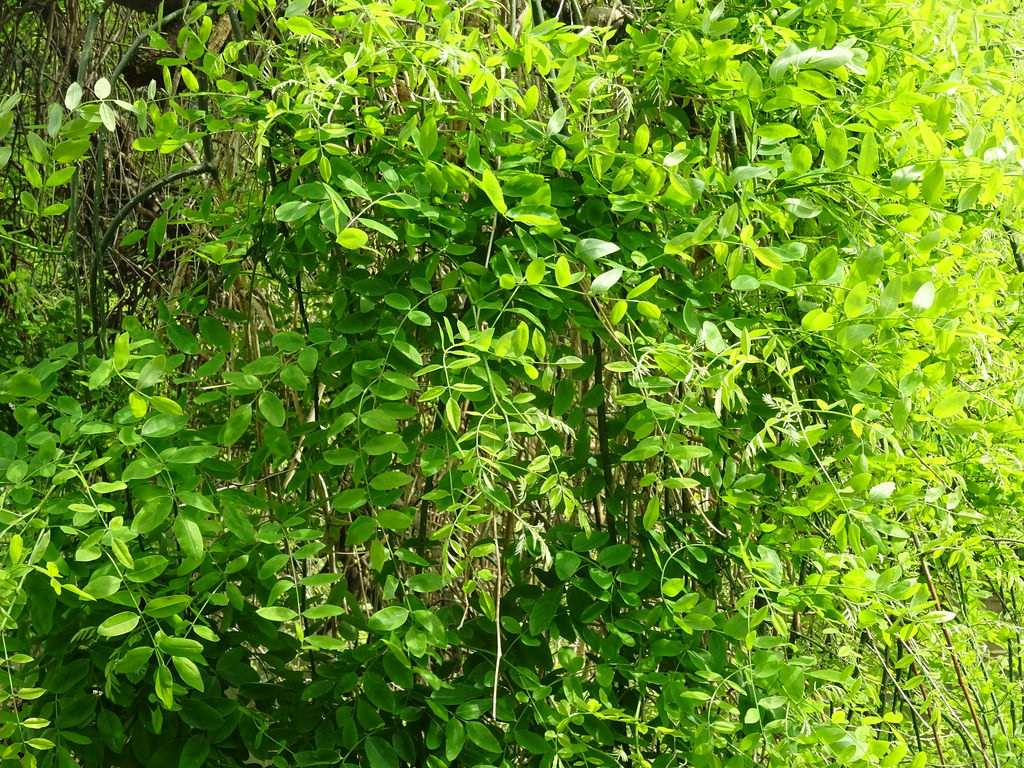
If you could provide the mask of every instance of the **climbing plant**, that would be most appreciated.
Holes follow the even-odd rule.
[[[137,38],[103,45],[124,8],[83,8],[74,63],[55,99],[25,87],[0,105],[0,187],[19,195],[0,225],[7,302],[0,387],[0,766],[650,766],[1015,766],[1024,745],[1024,668],[1019,649],[1021,450],[1020,253],[1019,19],[1008,2],[661,2],[603,10],[560,4],[244,0],[167,6],[127,3]],[[55,280],[21,268],[46,258]]]

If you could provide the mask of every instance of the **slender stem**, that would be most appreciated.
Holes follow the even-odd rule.
[[[84,340],[84,321],[82,312],[81,267],[81,259],[79,238],[80,234],[81,205],[80,193],[81,175],[80,170],[76,170],[71,183],[71,196],[68,221],[70,229],[69,255],[75,301],[75,318],[79,364],[81,368],[85,369]],[[85,78],[90,54],[101,13],[95,12],[90,15],[79,58],[75,82],[81,86]]]
[[[236,11],[234,7],[229,7],[228,12],[232,31],[232,35],[236,43],[241,44],[245,42],[243,31]],[[244,79],[250,90],[257,90],[256,84],[253,78],[242,68],[242,74]],[[244,67],[248,66],[250,62],[247,52],[244,47],[239,52],[239,57]]]
[[[615,522],[609,501],[609,495],[612,490],[612,477],[610,453],[608,443],[607,415],[606,410],[606,395],[604,384],[603,350],[600,338],[595,337],[593,351],[595,360],[594,381],[594,387],[600,392],[601,396],[597,409],[599,447],[604,483],[604,495],[605,524],[612,544],[616,544],[616,531]],[[599,526],[601,521],[596,521]]]
[[[498,535],[498,519],[496,513],[492,518],[493,535],[496,552],[496,568],[497,576],[494,589],[496,646],[496,653],[492,694],[492,717],[497,720],[497,710],[500,670],[503,652],[502,641],[501,612],[500,608],[502,589],[502,559],[504,555]]]
[[[82,49],[79,59],[76,77],[76,81],[80,86],[85,78],[92,47],[97,27],[101,17],[101,12],[95,12],[90,15],[86,32],[83,40]]]
[[[983,760],[987,768],[990,768],[992,764],[988,757],[986,741],[973,698],[967,684],[948,628],[943,624],[941,628],[945,643],[949,652],[957,680],[971,715],[979,741]],[[927,559],[922,555],[919,560],[931,597],[938,610],[943,611],[942,603],[938,595]],[[921,543],[917,533],[912,531],[912,540],[920,553]]]
[[[100,356],[104,356],[107,308],[105,299],[104,260],[105,249],[101,248],[101,199],[103,194],[106,139],[101,129],[96,135],[96,148],[93,158],[93,198],[92,235],[93,253],[90,268],[90,297],[92,308],[92,319],[95,349]]]
[[[136,207],[165,186],[183,178],[204,173],[212,173],[212,170],[206,163],[186,167],[171,173],[149,184],[138,193],[121,208],[108,226],[99,244],[99,250],[102,255],[108,249],[120,225]]]
[[[132,44],[128,47],[110,75],[109,80],[112,86],[116,83],[142,44],[148,40],[150,33],[156,31],[164,24],[177,19],[183,15],[186,9],[183,7],[159,18],[136,37]]]

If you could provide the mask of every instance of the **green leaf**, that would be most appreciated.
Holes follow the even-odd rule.
[[[205,315],[199,318],[198,323],[201,338],[212,346],[227,351],[231,349],[231,338],[230,333],[227,328],[222,323]]]
[[[445,727],[445,756],[448,761],[454,761],[462,751],[465,743],[466,735],[465,727],[458,718],[452,717],[447,723]]]
[[[824,148],[825,164],[829,170],[835,171],[842,167],[847,161],[848,145],[847,135],[844,129],[838,126],[834,126],[829,132]]]
[[[542,282],[547,270],[547,266],[545,260],[540,257],[531,261],[530,265],[526,269],[525,275],[528,283],[532,285],[537,285]]]
[[[757,260],[770,269],[777,270],[782,268],[782,263],[777,253],[773,249],[762,247],[756,247],[752,249],[753,254]]]
[[[167,464],[196,464],[213,457],[219,453],[219,449],[214,446],[197,445],[174,449],[172,451],[162,454]]]
[[[201,692],[205,691],[205,684],[203,680],[202,674],[197,664],[190,659],[182,656],[173,656],[171,660],[173,665],[179,676],[185,684],[194,689]]]
[[[371,538],[377,530],[377,523],[371,516],[357,516],[347,528],[345,542],[347,546],[359,546]]]
[[[189,561],[199,561],[204,557],[203,539],[201,531],[197,523],[180,513],[173,522],[173,529],[179,546]]]
[[[178,764],[178,768],[202,768],[206,762],[210,747],[209,738],[204,735],[192,735],[187,740],[181,752]]]
[[[865,282],[872,285],[877,281],[881,274],[885,262],[883,248],[877,244],[860,252],[855,262],[851,275],[851,284],[858,282]]]
[[[565,109],[560,107],[554,111],[548,121],[546,128],[547,135],[550,136],[560,133],[564,126],[567,118],[567,114]]]
[[[657,437],[648,437],[641,441],[639,445],[627,452],[622,457],[622,461],[629,462],[646,460],[655,456],[662,452],[663,448],[661,438]]]
[[[147,362],[139,373],[136,385],[139,390],[147,389],[157,383],[165,372],[166,360],[163,355],[158,355]]]
[[[404,486],[408,484],[412,481],[412,476],[404,472],[397,470],[393,470],[376,475],[370,482],[370,486],[376,490],[385,491],[393,490]]]
[[[41,394],[41,382],[33,375],[24,371],[20,371],[11,376],[6,383],[6,394],[16,397],[34,397]]]
[[[173,705],[173,679],[169,668],[162,663],[157,669],[154,678],[154,687],[157,698],[165,708],[170,709]]]
[[[811,204],[805,200],[794,198],[788,198],[782,203],[782,207],[798,218],[807,219],[815,218],[821,213],[822,209],[818,206]]]
[[[387,632],[392,631],[404,625],[408,618],[409,614],[409,610],[402,606],[393,605],[385,608],[379,611],[369,618],[367,625],[370,630],[378,632]]]
[[[919,288],[913,297],[912,304],[913,309],[918,312],[926,312],[932,305],[935,298],[935,285],[929,280]]]
[[[969,393],[955,390],[951,390],[946,392],[938,402],[934,406],[932,410],[933,415],[937,418],[949,418],[958,414],[966,405],[969,400]]]
[[[647,301],[639,301],[637,304],[637,310],[640,315],[652,319],[658,319],[661,315],[661,311],[659,307],[651,302]]]
[[[232,446],[245,433],[248,428],[251,421],[252,413],[252,405],[247,403],[240,406],[233,411],[225,423],[220,436],[220,443],[225,446]]]
[[[585,238],[578,241],[575,251],[577,255],[588,264],[592,264],[596,261],[619,251],[619,246],[613,243],[598,239],[592,238]]]
[[[378,737],[373,736],[366,738],[365,745],[365,749],[369,764],[373,768],[399,768],[398,756],[393,746],[387,741]]]
[[[153,648],[148,646],[142,646],[133,648],[125,653],[115,664],[116,671],[122,674],[127,674],[144,668],[153,654]]]
[[[879,156],[876,137],[873,131],[865,134],[861,144],[860,151],[858,156],[857,167],[858,172],[861,176],[870,177],[876,172],[878,168]]]
[[[150,478],[158,474],[162,470],[162,465],[158,460],[147,458],[140,458],[130,463],[121,474],[121,481],[128,482],[134,480]]]
[[[598,557],[598,562],[603,566],[607,568],[612,568],[627,563],[633,552],[632,546],[628,544],[618,544],[606,547],[602,549]]]
[[[108,618],[99,625],[96,632],[103,637],[114,637],[126,634],[134,630],[140,621],[140,617],[137,613],[131,612],[120,612]]]
[[[547,589],[543,594],[534,604],[529,616],[529,629],[531,634],[537,635],[548,629],[560,606],[562,593],[560,589]]]
[[[873,503],[879,503],[889,498],[895,490],[896,486],[894,482],[883,482],[871,488],[868,495],[868,500]]]
[[[275,218],[282,222],[291,222],[299,220],[314,213],[318,209],[313,204],[305,201],[297,200],[293,200],[282,204],[275,210]]]
[[[283,606],[270,606],[261,608],[256,610],[257,615],[270,621],[279,622],[293,621],[299,616],[295,611]]]
[[[114,481],[110,482],[104,481],[100,481],[90,485],[90,490],[98,494],[102,494],[115,493],[123,490],[128,486],[122,481]]]
[[[78,139],[61,142],[53,150],[51,156],[54,161],[58,163],[70,163],[80,159],[90,147],[90,141],[87,139]]]
[[[176,615],[188,608],[192,601],[192,598],[186,595],[171,595],[169,596],[157,597],[147,601],[143,609],[145,614],[158,618],[168,618],[171,616]]]
[[[502,214],[506,213],[508,209],[499,183],[493,172],[489,169],[485,168],[482,173],[482,176],[479,185],[490,200],[495,209]]]
[[[775,141],[800,136],[799,130],[792,125],[781,123],[773,123],[759,126],[755,131],[756,135],[764,139]]]
[[[747,61],[743,61],[740,65],[739,69],[744,88],[744,93],[749,99],[756,100],[761,98],[763,90],[763,85],[762,80],[756,69]]]
[[[702,325],[702,332],[704,343],[708,350],[715,354],[721,354],[729,347],[723,338],[719,329],[715,324],[709,321],[704,321]]]
[[[502,752],[501,746],[491,731],[485,724],[478,721],[471,721],[466,724],[466,730],[470,741],[485,751],[494,754]]]
[[[77,81],[72,83],[67,89],[64,99],[65,106],[69,111],[77,108],[81,102],[83,90],[80,84]]]
[[[112,360],[102,360],[96,366],[91,373],[89,379],[88,384],[89,390],[96,390],[105,386],[110,380],[114,372],[114,369]]]
[[[616,268],[607,271],[594,278],[591,284],[590,294],[598,294],[606,292],[612,288],[621,278],[623,273],[622,269]]]
[[[754,277],[750,275],[739,275],[731,281],[731,287],[738,292],[744,292],[756,290],[760,287],[760,282]]]
[[[187,354],[198,354],[199,348],[196,338],[190,330],[179,324],[173,323],[167,326],[167,331],[168,337],[176,347]]]
[[[255,540],[255,533],[252,525],[248,517],[244,511],[228,503],[224,508],[222,513],[225,526],[228,531],[243,544],[252,544]]]
[[[420,128],[419,133],[418,148],[423,155],[428,158],[432,156],[438,141],[438,134],[436,122],[432,116],[428,116],[423,122]]]
[[[70,181],[77,169],[73,167],[66,167],[57,170],[46,177],[44,184],[47,187],[58,187]]]
[[[368,243],[368,237],[364,231],[354,228],[344,228],[337,236],[337,242],[341,247],[353,250],[357,250],[362,248]]]
[[[305,16],[294,16],[285,20],[285,25],[293,34],[301,36],[322,36],[321,32],[309,17]]]
[[[148,404],[161,413],[177,416],[183,413],[181,406],[177,402],[166,397],[155,395],[149,398]]]
[[[195,92],[199,91],[199,83],[194,73],[187,67],[182,66],[179,70],[182,82],[188,90]]]
[[[145,503],[137,513],[131,524],[131,531],[141,534],[146,534],[158,529],[169,516],[172,510],[172,500],[166,496],[158,496]]]
[[[925,201],[933,205],[938,205],[941,201],[945,185],[945,174],[943,166],[941,162],[936,162],[930,166],[923,176],[921,184],[921,194]]]
[[[260,395],[258,401],[258,406],[261,413],[268,423],[276,427],[280,427],[286,422],[286,416],[283,403],[279,397],[273,392],[269,390],[264,390]]]
[[[835,274],[839,264],[839,251],[834,247],[828,247],[821,250],[812,260],[809,267],[809,271],[813,279],[820,282],[828,280]]]

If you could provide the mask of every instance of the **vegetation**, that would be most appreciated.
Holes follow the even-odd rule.
[[[0,766],[198,768],[243,766],[485,767],[1018,766],[1024,753],[1024,659],[1020,645],[1024,486],[1024,358],[1018,322],[1024,266],[1015,238],[1024,199],[1020,12],[1005,0],[978,5],[954,0],[663,0],[601,8],[578,3],[315,0],[88,4],[51,0],[0,9],[5,62],[0,126]]]

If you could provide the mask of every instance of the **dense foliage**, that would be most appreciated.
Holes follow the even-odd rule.
[[[599,10],[574,3],[450,4],[433,0],[145,3],[106,7],[41,3],[0,16],[13,59],[0,112],[0,310],[0,724],[0,766],[486,766],[1017,766],[1024,751],[1024,668],[1019,643],[1024,465],[1017,225],[1024,196],[1018,9],[1001,0],[977,7],[948,0],[666,1]]]

